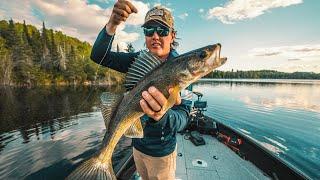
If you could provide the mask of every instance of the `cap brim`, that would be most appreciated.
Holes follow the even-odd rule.
[[[158,23],[169,28],[173,28],[171,27],[169,27],[171,26],[160,18],[155,17],[145,22],[141,27],[145,27],[145,25],[153,21]]]

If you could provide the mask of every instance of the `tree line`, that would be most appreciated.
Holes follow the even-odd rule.
[[[320,79],[320,73],[306,72],[294,72],[292,73],[280,72],[273,70],[268,70],[248,71],[223,71],[216,70],[205,76],[205,78],[209,78],[236,79]]]
[[[123,78],[122,74],[107,68],[97,67],[99,66],[90,60],[91,45],[86,42],[82,42],[75,38],[67,36],[61,32],[46,28],[44,22],[43,22],[41,31],[31,25],[26,25],[25,21],[22,23],[15,23],[12,19],[8,21],[4,20],[0,21],[0,85],[35,86],[33,85],[66,84],[68,85],[73,84],[98,83],[109,84],[121,82]],[[128,48],[128,50],[133,50]]]
[[[0,21],[0,85],[7,85],[28,86],[58,84],[56,85],[84,84],[117,84],[123,81],[123,74],[108,68],[98,67],[94,62],[90,60],[91,45],[86,42],[82,42],[75,38],[67,36],[60,31],[55,31],[51,29],[46,29],[44,21],[40,30],[31,25],[26,25],[25,21],[22,23],[15,23],[12,19],[8,21],[4,20]],[[207,75],[206,78],[246,78],[285,79],[320,79],[320,74],[309,72],[303,72],[287,73],[270,70],[250,71],[235,71],[214,71]],[[128,44],[126,51],[131,52],[135,51],[132,44]]]

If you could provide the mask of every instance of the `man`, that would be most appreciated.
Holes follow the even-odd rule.
[[[167,99],[161,92],[154,87],[150,87],[147,91],[143,91],[140,103],[142,109],[145,115],[140,119],[145,126],[144,131],[144,137],[140,139],[133,139],[133,154],[137,170],[142,179],[175,179],[176,159],[176,133],[184,128],[187,122],[191,101],[179,97],[174,107],[165,112],[161,110]],[[128,1],[120,0],[115,3],[110,19],[107,24],[99,34],[94,44],[91,55],[91,59],[97,63],[121,72],[126,73],[128,69],[139,53],[111,52],[111,47],[115,32],[117,27],[120,23],[125,22],[131,13],[137,13],[137,9]],[[173,18],[170,11],[162,7],[158,6],[153,8],[146,13],[145,22],[142,27],[144,31],[146,47],[151,53],[159,57],[162,61],[166,61],[172,59],[178,55],[174,48],[176,33],[174,30],[174,25]]]

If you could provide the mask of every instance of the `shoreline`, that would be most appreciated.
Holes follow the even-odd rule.
[[[320,86],[320,80],[318,79],[226,79],[208,78],[203,78],[201,79],[200,79],[196,82],[229,82],[242,83],[240,82],[247,83],[275,83],[292,84],[319,84]]]
[[[207,78],[202,78],[197,81],[194,83],[205,82],[216,82],[247,83],[270,83],[289,84],[315,84],[320,85],[320,80],[318,79],[227,79]],[[13,85],[1,84],[0,87],[11,87],[24,88],[45,87],[73,87],[82,86],[86,87],[93,86],[104,87],[104,86],[108,87],[115,86],[121,86],[122,83],[104,83],[100,82],[96,83],[88,82],[85,82],[81,83],[52,83],[48,84],[28,85]]]

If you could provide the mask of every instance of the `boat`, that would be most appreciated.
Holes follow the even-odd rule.
[[[200,100],[204,95],[198,92],[193,92],[199,98],[194,103],[190,116],[189,122],[185,129],[177,134],[177,160],[176,179],[194,179],[198,180],[213,179],[299,179],[312,179],[300,171],[292,167],[281,159],[248,136],[208,116],[204,115],[208,102]],[[131,150],[114,168],[117,178],[121,180],[134,179],[139,179],[136,170]]]

